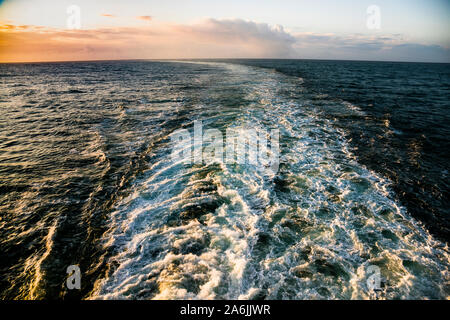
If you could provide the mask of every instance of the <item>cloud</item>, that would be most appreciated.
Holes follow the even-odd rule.
[[[208,43],[218,48],[216,55],[218,57],[256,57],[260,58],[279,57],[284,58],[293,57],[295,53],[292,47],[296,40],[293,36],[283,30],[283,26],[271,26],[265,23],[259,23],[237,19],[220,20],[212,19],[206,19],[202,23],[191,25],[179,25],[172,28],[175,33],[186,35],[198,40],[199,42]]]
[[[200,58],[296,58],[418,61],[450,62],[450,50],[441,46],[411,43],[401,35],[393,34],[370,36],[361,34],[341,35],[330,33],[289,33],[280,26],[272,26],[267,24],[237,19],[218,20],[214,19],[206,19],[193,24],[173,24],[154,22],[145,25],[133,27],[113,27],[84,30],[65,30],[35,26],[18,26],[11,24],[0,25],[0,61],[10,62],[19,61],[95,60],[100,59],[153,59]]]
[[[116,15],[108,14],[104,13],[106,14],[101,14],[101,16],[105,17],[116,18],[117,16]]]
[[[396,61],[412,61],[435,62],[450,62],[450,49],[441,46],[415,43],[409,42],[403,35],[397,34],[373,36],[369,36],[360,34],[343,35],[327,34],[301,33],[297,33],[296,36],[295,50],[301,55],[306,58],[327,59],[342,59]]]
[[[151,21],[152,19],[152,17],[150,16],[140,16],[136,17],[137,19],[147,21]]]
[[[293,49],[295,38],[283,30],[282,26],[270,26],[266,24],[240,20],[222,20],[208,19],[197,23],[188,25],[172,24],[152,24],[152,26],[132,27],[104,28],[89,30],[63,30],[48,28],[26,32],[15,27],[3,36],[0,46],[0,61],[39,61],[104,59],[163,58],[228,58],[247,57],[251,58],[294,57],[295,53]]]

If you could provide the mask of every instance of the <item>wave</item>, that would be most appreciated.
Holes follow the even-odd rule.
[[[349,146],[345,131],[335,126],[332,119],[323,117],[322,105],[334,106],[340,115],[365,116],[358,107],[345,102],[333,101],[327,96],[313,96],[302,86],[303,80],[262,69],[221,63],[208,63],[208,67],[226,73],[217,83],[212,71],[197,78],[199,89],[193,94],[196,99],[182,100],[194,112],[169,123],[167,134],[154,146],[149,166],[135,182],[128,196],[117,205],[108,222],[109,228],[103,239],[104,250],[112,253],[108,260],[109,269],[104,277],[97,281],[89,299],[353,299],[370,298],[367,282],[369,266],[380,267],[385,290],[382,295],[386,298],[446,298],[448,294],[448,247],[430,236],[424,227],[409,216],[404,208],[396,202],[389,181],[358,163]],[[232,127],[248,126],[268,130],[277,127],[280,131],[280,166],[276,176],[249,164],[229,164],[222,162],[188,166],[170,158],[169,132],[181,127],[188,128],[197,118],[208,126],[222,130]]]

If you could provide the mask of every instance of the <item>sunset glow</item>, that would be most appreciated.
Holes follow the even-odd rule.
[[[124,59],[223,58],[300,58],[450,62],[449,46],[450,40],[445,30],[449,30],[448,1],[397,1],[393,4],[387,1],[379,1],[378,5],[381,9],[381,27],[373,31],[366,27],[368,1],[361,1],[356,5],[346,1],[339,2],[321,1],[321,7],[305,1],[284,1],[282,6],[269,1],[241,3],[233,0],[227,5],[202,1],[171,1],[165,4],[154,1],[133,1],[133,6],[129,5],[130,1],[80,1],[76,2],[39,0],[33,1],[12,0],[0,2],[0,62]],[[71,14],[66,11],[73,4],[80,8],[80,29],[70,30],[67,24]]]

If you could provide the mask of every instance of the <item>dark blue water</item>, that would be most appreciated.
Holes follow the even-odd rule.
[[[209,299],[355,299],[371,297],[367,287],[368,267],[379,266],[384,282],[384,298],[448,298],[449,184],[449,114],[450,65],[434,64],[283,60],[226,60],[201,62],[126,61],[0,65],[0,297],[4,299],[95,298],[148,299],[204,298]],[[224,132],[229,128],[251,127],[261,133],[275,128],[280,130],[280,164],[277,173],[267,172],[248,163],[230,164],[223,161],[189,165],[172,161],[170,134],[179,129],[193,130],[194,121],[202,121],[203,126]],[[79,265],[83,275],[81,290],[69,291],[65,285],[68,265]]]
[[[327,94],[326,98],[347,101],[357,106],[367,114],[361,118],[340,117],[339,111],[329,110],[326,105],[323,111],[327,116],[336,120],[339,126],[345,129],[360,162],[387,177],[394,183],[393,187],[400,201],[407,207],[410,214],[424,223],[431,232],[448,243],[450,236],[449,170],[450,162],[450,64],[381,62],[342,61],[246,60],[239,63],[273,69],[285,74],[303,78],[305,87],[320,94]]]

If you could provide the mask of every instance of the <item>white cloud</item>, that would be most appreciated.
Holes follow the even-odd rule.
[[[422,44],[409,42],[402,34],[379,35],[375,36],[359,34],[344,35],[328,34],[306,33],[295,33],[296,41],[294,47],[298,55],[304,58],[333,59],[377,60],[404,61],[450,62],[450,49],[437,45]]]
[[[88,60],[93,59],[200,58],[302,58],[380,60],[431,61],[450,62],[450,49],[434,45],[412,43],[398,34],[370,36],[361,34],[341,35],[330,33],[290,33],[284,30],[282,26],[272,26],[267,24],[237,19],[218,20],[214,19],[208,19],[192,24],[171,24],[154,22],[138,27],[123,27],[86,30],[65,30],[28,26],[3,25],[0,29],[2,40],[0,44],[0,61]]]
[[[174,31],[185,34],[201,41],[206,41],[216,46],[221,46],[226,45],[225,50],[227,56],[231,57],[236,56],[235,52],[241,54],[245,53],[249,56],[254,57],[279,57],[286,58],[295,56],[295,52],[293,49],[293,45],[296,41],[295,37],[285,31],[281,25],[271,26],[265,23],[259,23],[237,19],[220,20],[208,19],[200,23],[192,25],[179,25],[174,27]]]

